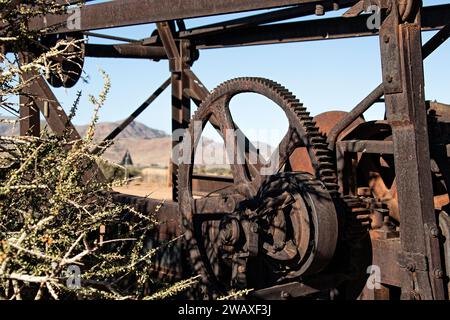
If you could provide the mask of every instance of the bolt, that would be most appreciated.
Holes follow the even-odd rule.
[[[391,38],[387,35],[384,35],[383,38],[384,43],[389,43],[390,39]]]
[[[258,231],[258,225],[256,224],[252,224],[251,229],[252,232],[257,233]]]
[[[444,277],[444,273],[442,269],[438,268],[434,270],[434,277],[438,279],[440,279]]]
[[[413,272],[415,271],[415,264],[413,263],[408,263],[406,267],[408,271]]]
[[[393,78],[390,74],[389,77],[388,75],[386,79],[388,83],[392,83],[393,82]]]
[[[439,235],[439,229],[438,231],[437,227],[434,226],[430,228],[430,234],[433,238],[437,238]]]
[[[238,266],[238,272],[240,273],[244,273],[246,271],[246,267],[242,265]]]
[[[291,297],[290,293],[285,291],[283,291],[280,293],[280,297],[283,299],[287,299]]]

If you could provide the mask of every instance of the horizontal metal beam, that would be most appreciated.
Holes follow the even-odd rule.
[[[367,28],[367,21],[368,15],[362,15],[351,18],[346,18],[342,17],[323,19],[316,19],[304,21],[247,27],[236,30],[225,30],[221,33],[215,32],[212,33],[207,27],[206,30],[196,29],[194,35],[189,31],[179,32],[179,37],[191,40],[197,49],[205,49],[244,46],[309,41],[338,39],[356,37],[374,36],[379,34],[377,29],[371,30]],[[450,20],[450,4],[424,7],[422,11],[422,31],[437,30],[443,28]],[[149,40],[145,43],[151,43]]]
[[[292,19],[315,14],[317,5],[314,3],[310,3],[295,7],[291,7],[244,17],[212,24],[194,28],[186,31],[185,33],[188,33],[193,36],[199,33],[201,34],[207,32],[210,34],[227,30],[243,28],[244,27],[261,25],[271,23],[280,22],[286,20]],[[340,0],[337,5],[336,0],[328,0],[321,3],[324,14],[329,11],[350,7],[355,4],[355,0]]]
[[[150,46],[146,46],[135,44],[106,45],[101,44],[86,44],[86,51],[85,56],[89,57],[106,58],[127,58],[146,59],[159,60],[163,59],[167,59],[166,53],[163,47]]]
[[[258,0],[218,0],[214,1],[208,0],[188,0],[178,1],[156,0],[130,0],[126,1],[113,1],[102,3],[82,6],[77,17],[80,24],[75,31],[72,27],[73,12],[61,15],[48,15],[44,17],[37,17],[30,21],[30,27],[35,30],[40,30],[46,28],[54,28],[53,33],[58,33],[102,29],[127,26],[172,20],[191,18],[215,15],[281,7],[311,3],[318,3],[322,0],[266,0],[262,1]]]

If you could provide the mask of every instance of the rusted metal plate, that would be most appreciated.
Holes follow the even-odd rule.
[[[373,257],[372,264],[380,267],[381,274],[381,282],[389,285],[401,287],[402,285],[402,274],[403,272],[398,263],[398,255],[401,251],[400,238],[394,239],[388,239],[384,240],[376,239],[372,239],[372,253]]]

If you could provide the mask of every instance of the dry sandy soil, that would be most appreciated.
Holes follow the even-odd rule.
[[[144,184],[132,184],[127,186],[114,188],[115,191],[126,194],[144,197],[147,196],[154,199],[167,200],[171,200],[172,197],[171,194],[172,189],[170,187],[153,184],[148,184],[142,183]]]
[[[136,181],[132,182],[126,186],[114,188],[115,191],[122,193],[143,197],[148,196],[155,199],[166,200],[171,200],[171,188],[168,183],[168,170],[160,168],[147,168],[142,170],[142,178]]]

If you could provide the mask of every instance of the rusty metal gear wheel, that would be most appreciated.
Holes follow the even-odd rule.
[[[231,287],[246,287],[247,261],[256,259],[261,252],[270,257],[268,252],[273,249],[272,255],[285,249],[287,255],[303,251],[302,263],[290,267],[292,272],[287,272],[288,275],[297,276],[322,270],[332,258],[336,246],[338,223],[332,199],[338,195],[333,159],[327,147],[325,138],[319,131],[303,104],[289,91],[277,83],[263,78],[238,78],[224,83],[214,90],[201,105],[193,117],[183,142],[190,146],[189,155],[183,157],[186,163],[181,163],[178,172],[179,204],[189,255],[195,273],[202,275],[203,283],[210,285],[209,290],[219,292]],[[250,164],[251,147],[243,151],[245,160],[243,164],[231,164],[234,184],[231,188],[215,192],[204,198],[194,198],[192,191],[192,178],[194,158],[203,128],[209,122],[216,125],[226,144],[237,142],[235,137],[227,140],[226,130],[233,130],[242,134],[233,120],[229,107],[230,100],[238,94],[249,92],[259,94],[271,100],[283,110],[289,122],[288,132],[281,141],[275,155],[279,161],[271,177],[261,175],[261,170],[273,164]],[[263,241],[259,238],[262,234],[274,237],[274,233],[267,230],[263,233],[264,223],[273,223],[278,211],[282,210],[290,205],[290,212],[286,215],[279,213],[278,218],[282,220],[294,212],[306,211],[310,220],[295,214],[293,218],[280,223],[297,224],[290,239],[283,237],[284,243],[275,245],[279,248],[261,248]],[[289,158],[298,146],[307,149],[314,175],[289,177],[290,183],[282,183],[289,176],[277,174],[282,171]],[[219,251],[232,251],[228,276],[232,279],[227,287],[218,279],[224,276],[224,271],[219,269],[223,262]],[[258,198],[263,194],[267,196],[268,189],[284,200],[270,205]],[[270,212],[269,218],[253,219],[264,210]],[[301,229],[305,230],[305,223],[311,236],[310,241],[305,241],[306,230],[301,238]],[[317,186],[305,193],[301,191],[309,184]],[[289,253],[289,240],[296,242]],[[313,201],[314,195],[322,194]],[[321,211],[315,209],[323,204]],[[200,132],[195,132],[194,128],[200,128]],[[259,201],[265,208],[258,206]]]

